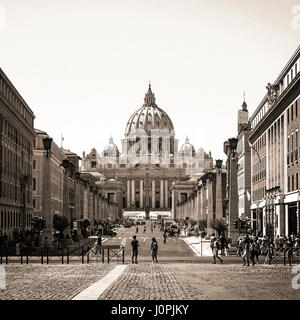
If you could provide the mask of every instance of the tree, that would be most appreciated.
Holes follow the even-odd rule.
[[[226,224],[223,220],[217,219],[215,220],[210,220],[210,226],[213,230],[217,232],[218,236],[220,236],[220,235],[228,230],[228,228]]]
[[[58,231],[59,231],[60,234],[63,234],[64,230],[69,226],[69,222],[67,218],[68,217],[62,216],[54,215],[53,220],[53,228]]]
[[[199,230],[201,231],[205,231],[207,227],[207,220],[205,219],[203,219],[199,221]]]

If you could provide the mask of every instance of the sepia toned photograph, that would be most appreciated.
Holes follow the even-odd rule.
[[[0,307],[6,301],[75,301],[96,301],[103,309],[103,319],[173,318],[190,319],[197,308],[196,301],[294,301],[300,299],[300,146],[298,135],[300,124],[300,0],[8,0],[0,0]]]

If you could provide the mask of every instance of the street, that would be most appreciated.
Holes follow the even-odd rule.
[[[52,300],[70,300],[97,282],[101,285],[102,281],[108,284],[99,291],[97,299],[102,300],[200,300],[223,299],[300,299],[300,290],[293,289],[292,282],[294,275],[291,267],[279,265],[266,265],[260,264],[253,267],[243,267],[241,259],[237,257],[224,257],[224,264],[211,265],[212,257],[197,257],[183,240],[167,239],[167,243],[163,243],[162,232],[155,228],[151,234],[149,221],[147,227],[147,232],[143,233],[143,225],[139,227],[138,239],[140,243],[138,264],[131,264],[131,248],[130,244],[132,237],[135,233],[135,227],[120,229],[116,237],[105,236],[105,244],[120,244],[126,237],[124,270],[119,274],[118,278],[110,281],[110,274],[122,263],[116,264],[115,259],[109,264],[100,262],[87,264],[73,263],[66,265],[55,264],[43,265],[34,263],[26,265],[14,264],[4,265],[6,272],[6,290],[0,290],[0,300],[33,300],[37,299]],[[150,245],[152,236],[158,240],[158,264],[151,264]]]

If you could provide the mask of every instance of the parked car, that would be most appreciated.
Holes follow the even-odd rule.
[[[133,225],[129,222],[124,222],[124,226],[125,228],[129,228]]]
[[[116,232],[109,228],[104,228],[104,233],[102,234],[106,235],[115,236],[118,234]]]

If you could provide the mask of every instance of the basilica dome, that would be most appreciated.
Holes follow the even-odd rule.
[[[125,138],[131,135],[135,135],[139,130],[144,130],[148,136],[152,129],[161,129],[159,130],[167,129],[170,133],[170,131],[174,130],[173,124],[167,113],[157,106],[155,101],[155,97],[151,89],[151,85],[149,85],[149,89],[145,96],[143,106],[135,112],[133,114],[130,118],[126,126],[125,133]]]

